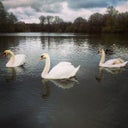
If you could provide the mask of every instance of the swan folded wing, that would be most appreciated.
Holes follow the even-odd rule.
[[[23,54],[19,54],[15,56],[15,65],[18,66],[23,65],[25,62],[25,57],[27,57]]]
[[[111,68],[118,67],[124,67],[128,62],[126,60],[125,62],[121,59],[119,58],[115,58],[117,59],[112,59],[107,61],[103,64],[102,65],[102,66],[107,67],[113,67]],[[117,62],[120,61],[120,63]]]
[[[54,67],[52,69],[49,73],[48,76],[49,78],[56,79],[56,78],[59,79],[67,79],[74,76],[78,70],[79,67],[75,68],[70,62],[61,62]]]
[[[104,65],[104,67],[116,68],[120,67],[124,67],[126,64],[126,62],[124,62],[124,63],[112,65]]]
[[[121,64],[125,62],[125,61],[119,58],[115,58],[117,59],[111,59],[105,62],[106,65],[110,65]]]

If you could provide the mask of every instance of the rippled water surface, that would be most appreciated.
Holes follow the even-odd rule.
[[[26,62],[23,67],[9,68],[5,67],[6,64],[10,57],[4,58],[0,57],[0,128],[127,128],[128,126],[127,120],[128,118],[128,66],[123,68],[114,70],[104,69],[99,68],[98,65],[101,57],[98,53],[99,48],[112,48],[114,53],[106,56],[106,60],[119,57],[125,60],[128,60],[128,40],[127,36],[113,35],[92,35],[74,34],[36,33],[16,33],[10,34],[0,34],[0,54],[2,54],[4,50],[8,49],[12,50],[16,54],[21,53],[26,54]],[[61,61],[69,61],[75,66],[81,66],[78,72],[74,81],[69,80],[67,81],[46,81],[41,78],[41,73],[43,70],[46,61],[40,61],[40,57],[43,52],[47,52],[51,58],[51,68]]]

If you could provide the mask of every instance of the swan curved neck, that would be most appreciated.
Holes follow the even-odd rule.
[[[47,56],[44,69],[42,73],[42,77],[44,77],[48,74],[50,67],[50,58],[51,57]]]
[[[14,63],[15,57],[14,53],[12,51],[8,51],[8,54],[12,55],[11,56],[10,60],[11,60],[12,63]]]
[[[101,57],[100,64],[103,64],[105,61],[105,53],[103,49],[102,48]]]

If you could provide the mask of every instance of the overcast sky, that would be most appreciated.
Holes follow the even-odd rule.
[[[19,19],[17,20],[23,21],[27,23],[39,23],[39,18],[41,15],[48,16],[46,15],[54,16],[58,16],[64,20],[65,21],[72,21],[78,17],[80,17],[80,16],[86,19],[92,14],[97,12],[103,14],[105,13],[108,6],[113,6],[120,12],[124,12],[128,11],[128,0],[1,0],[5,8],[8,12],[13,12],[13,14]]]

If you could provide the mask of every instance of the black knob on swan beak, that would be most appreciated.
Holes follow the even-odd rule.
[[[40,60],[43,60],[44,58],[43,54],[42,56],[41,54]]]
[[[4,57],[8,56],[7,55],[5,52],[1,55]]]

